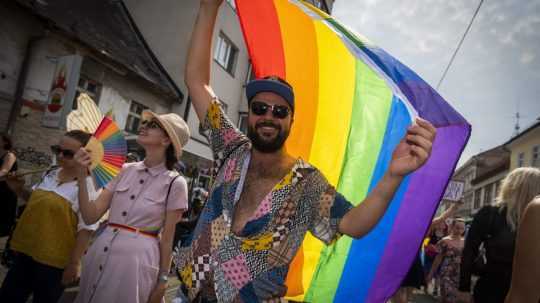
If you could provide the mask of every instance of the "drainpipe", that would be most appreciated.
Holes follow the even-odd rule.
[[[324,10],[329,14],[331,14],[329,7],[326,0],[319,0],[321,1],[323,6],[323,10]]]
[[[7,133],[12,136],[14,129],[14,125],[22,107],[24,90],[28,75],[30,65],[31,57],[37,44],[37,42],[45,38],[45,34],[37,36],[31,37],[28,41],[24,57],[19,75],[17,80],[16,89],[14,97],[14,102],[11,108],[8,120],[7,129]]]
[[[185,120],[187,124],[187,122],[189,117],[189,113],[191,106],[191,100],[189,96],[187,98],[184,112],[183,116],[184,122]]]

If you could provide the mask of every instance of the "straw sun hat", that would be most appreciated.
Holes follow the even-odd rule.
[[[179,115],[172,113],[159,115],[151,111],[145,110],[147,111],[143,111],[142,116],[143,120],[148,120],[155,119],[162,127],[167,134],[173,145],[175,152],[176,157],[179,159],[182,153],[182,147],[186,145],[190,137],[190,133],[189,128],[187,124]]]

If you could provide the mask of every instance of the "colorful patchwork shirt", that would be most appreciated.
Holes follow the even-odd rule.
[[[289,266],[308,231],[328,245],[339,237],[338,228],[340,220],[353,206],[329,184],[323,175],[316,168],[298,158],[292,169],[272,190],[263,200],[243,229],[240,236],[233,233],[231,229],[234,207],[240,196],[249,164],[252,146],[250,140],[237,129],[225,115],[218,102],[214,101],[208,111],[203,127],[207,133],[214,158],[214,179],[208,200],[190,239],[177,248],[175,262],[178,271],[192,298],[199,294],[204,298],[221,302],[249,302],[280,301],[275,296],[284,296],[283,290]]]

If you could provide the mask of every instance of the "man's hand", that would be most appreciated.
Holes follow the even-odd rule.
[[[436,130],[434,126],[429,122],[421,118],[417,118],[416,123],[409,127],[406,135],[394,150],[389,170],[390,174],[397,176],[403,177],[421,167],[428,159],[431,153],[433,142],[435,140]]]
[[[81,268],[80,263],[70,263],[64,270],[62,278],[62,283],[64,286],[68,286],[74,283],[78,280],[80,276],[80,272]]]

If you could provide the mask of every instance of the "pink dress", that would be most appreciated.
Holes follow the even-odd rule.
[[[146,303],[157,281],[160,261],[159,239],[154,237],[108,226],[96,239],[88,250],[83,260],[80,291],[75,302],[80,303],[124,303]],[[167,170],[164,164],[151,168],[147,168],[142,161],[125,165],[119,176],[109,183],[106,188],[114,193],[111,203],[109,218],[109,222],[136,227],[148,231],[159,231],[164,222],[165,210],[167,204],[167,210],[187,209],[187,187],[185,179],[181,177],[175,178],[166,204],[166,198],[169,185],[178,173]]]

